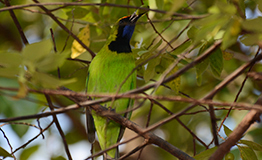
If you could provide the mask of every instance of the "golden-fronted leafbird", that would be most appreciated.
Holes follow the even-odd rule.
[[[133,13],[132,15],[121,18],[117,21],[115,26],[113,27],[110,35],[104,46],[97,54],[91,63],[88,70],[87,85],[87,93],[116,93],[119,89],[118,93],[122,93],[130,90],[136,88],[136,71],[133,72],[131,76],[128,76],[136,66],[135,65],[135,59],[132,53],[130,45],[130,40],[134,31],[136,22],[143,14],[147,12],[146,10],[142,10],[140,9]],[[88,136],[90,142],[94,141],[94,128],[91,127],[92,119],[88,115],[92,114],[94,121],[96,131],[98,136],[98,140],[102,150],[103,150],[117,143],[122,137],[124,131],[124,127],[117,123],[105,117],[102,117],[96,114],[95,111],[90,112],[87,108],[87,120]],[[132,106],[134,100],[128,99],[120,99],[112,102],[108,102],[101,104],[104,107],[108,108],[108,109],[117,113],[123,113]],[[108,151],[104,155],[104,159],[118,159],[118,154],[117,147]],[[130,112],[121,115],[130,118]],[[126,81],[121,86],[121,84],[125,79]]]

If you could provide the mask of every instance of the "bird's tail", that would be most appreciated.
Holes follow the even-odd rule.
[[[93,144],[95,140],[95,131],[94,120],[91,113],[91,109],[88,107],[86,107],[86,122],[87,128],[86,126],[88,138],[89,142]]]

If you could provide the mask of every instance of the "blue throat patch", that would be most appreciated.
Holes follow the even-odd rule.
[[[135,25],[126,25],[123,30],[123,31],[122,37],[126,37],[130,42],[130,40],[133,34],[135,27]]]

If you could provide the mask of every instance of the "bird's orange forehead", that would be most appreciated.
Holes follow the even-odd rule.
[[[120,18],[120,21],[122,19],[129,18],[131,16],[129,15],[127,16],[123,16],[125,17]]]

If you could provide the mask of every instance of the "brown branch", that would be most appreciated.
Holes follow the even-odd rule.
[[[130,129],[138,134],[148,140],[149,144],[154,144],[165,150],[176,157],[183,160],[189,159],[187,160],[194,159],[182,151],[171,144],[145,129],[142,128],[136,124],[126,118],[123,117],[99,105],[91,105],[92,109],[95,110],[98,115],[105,117],[105,116],[110,119]]]
[[[257,110],[251,110],[243,119],[240,123],[233,131],[228,137],[225,142],[221,144],[215,152],[209,159],[210,160],[220,160],[229,152],[231,147],[235,145],[243,136],[243,135],[248,129],[255,121],[260,121],[259,116],[260,116],[262,112]],[[260,96],[255,104],[257,104],[261,105],[262,103],[262,95],[260,95]]]
[[[32,4],[18,5],[2,8],[1,7],[0,12],[9,10],[26,8],[30,7],[41,6],[47,6],[62,5],[63,7],[76,6],[105,6],[110,7],[127,8],[137,9],[141,8],[141,7],[126,5],[117,4],[107,3],[88,3],[70,2],[52,2],[48,3],[40,3]],[[182,17],[184,19],[200,19],[205,17],[208,16],[207,14],[203,15],[190,15],[179,13],[172,13],[172,16],[178,17]],[[144,7],[143,10],[147,11],[151,11],[164,14],[168,13],[168,11],[161,10],[155,9],[151,9]],[[49,10],[51,11],[55,10],[53,9],[54,10]],[[61,8],[60,6],[59,9]]]
[[[39,134],[38,134],[34,137],[28,141],[24,144],[19,147],[13,152],[12,153],[12,154],[23,148],[24,148],[33,141],[41,135],[42,135],[44,131],[46,131],[50,126],[51,128],[51,126],[54,122],[53,120],[45,129],[41,130]]]
[[[12,18],[15,24],[16,28],[17,28],[22,40],[25,45],[29,44],[28,43],[28,41],[19,22],[13,10],[11,8],[9,11],[10,15]],[[11,6],[9,0],[5,0],[5,2],[6,6],[10,7]]]
[[[238,98],[240,94],[241,93],[246,81],[247,81],[248,77],[248,75],[246,75],[244,80],[243,81],[239,90],[234,100],[234,102],[237,102]],[[231,111],[232,107],[231,106],[225,117],[222,121],[218,130],[219,132],[220,130],[223,125],[223,124],[229,115]],[[249,69],[248,72],[252,71],[251,70],[254,65],[255,64],[252,64]],[[256,53],[255,58],[259,53],[260,49],[259,47]]]
[[[39,7],[46,12],[47,15],[49,15],[49,17],[53,19],[59,26],[71,36],[84,48],[90,53],[93,58],[95,57],[95,53],[88,47],[74,34],[62,23],[54,16],[55,15],[51,13],[53,12],[51,12],[45,7],[43,7],[45,6],[37,1],[39,0],[33,0],[35,3],[40,4]]]
[[[10,148],[10,150],[14,159],[15,160],[16,160],[16,158],[13,152],[13,148],[8,138],[5,133],[2,129],[1,127],[0,130],[2,133],[8,144]]]
[[[119,160],[122,160],[130,156],[140,150],[141,152],[139,154],[138,158],[139,160],[143,149],[148,145],[148,141],[146,139],[142,144],[138,146],[130,152],[120,157]]]
[[[67,156],[69,160],[72,160],[71,154],[69,150],[68,145],[66,141],[66,139],[62,129],[55,113],[54,115],[53,113],[52,118],[53,116],[53,121],[54,121],[56,126],[63,141],[63,142]],[[45,97],[48,103],[49,107],[51,111],[54,111],[54,107],[52,103],[51,99],[49,95],[45,94]]]

